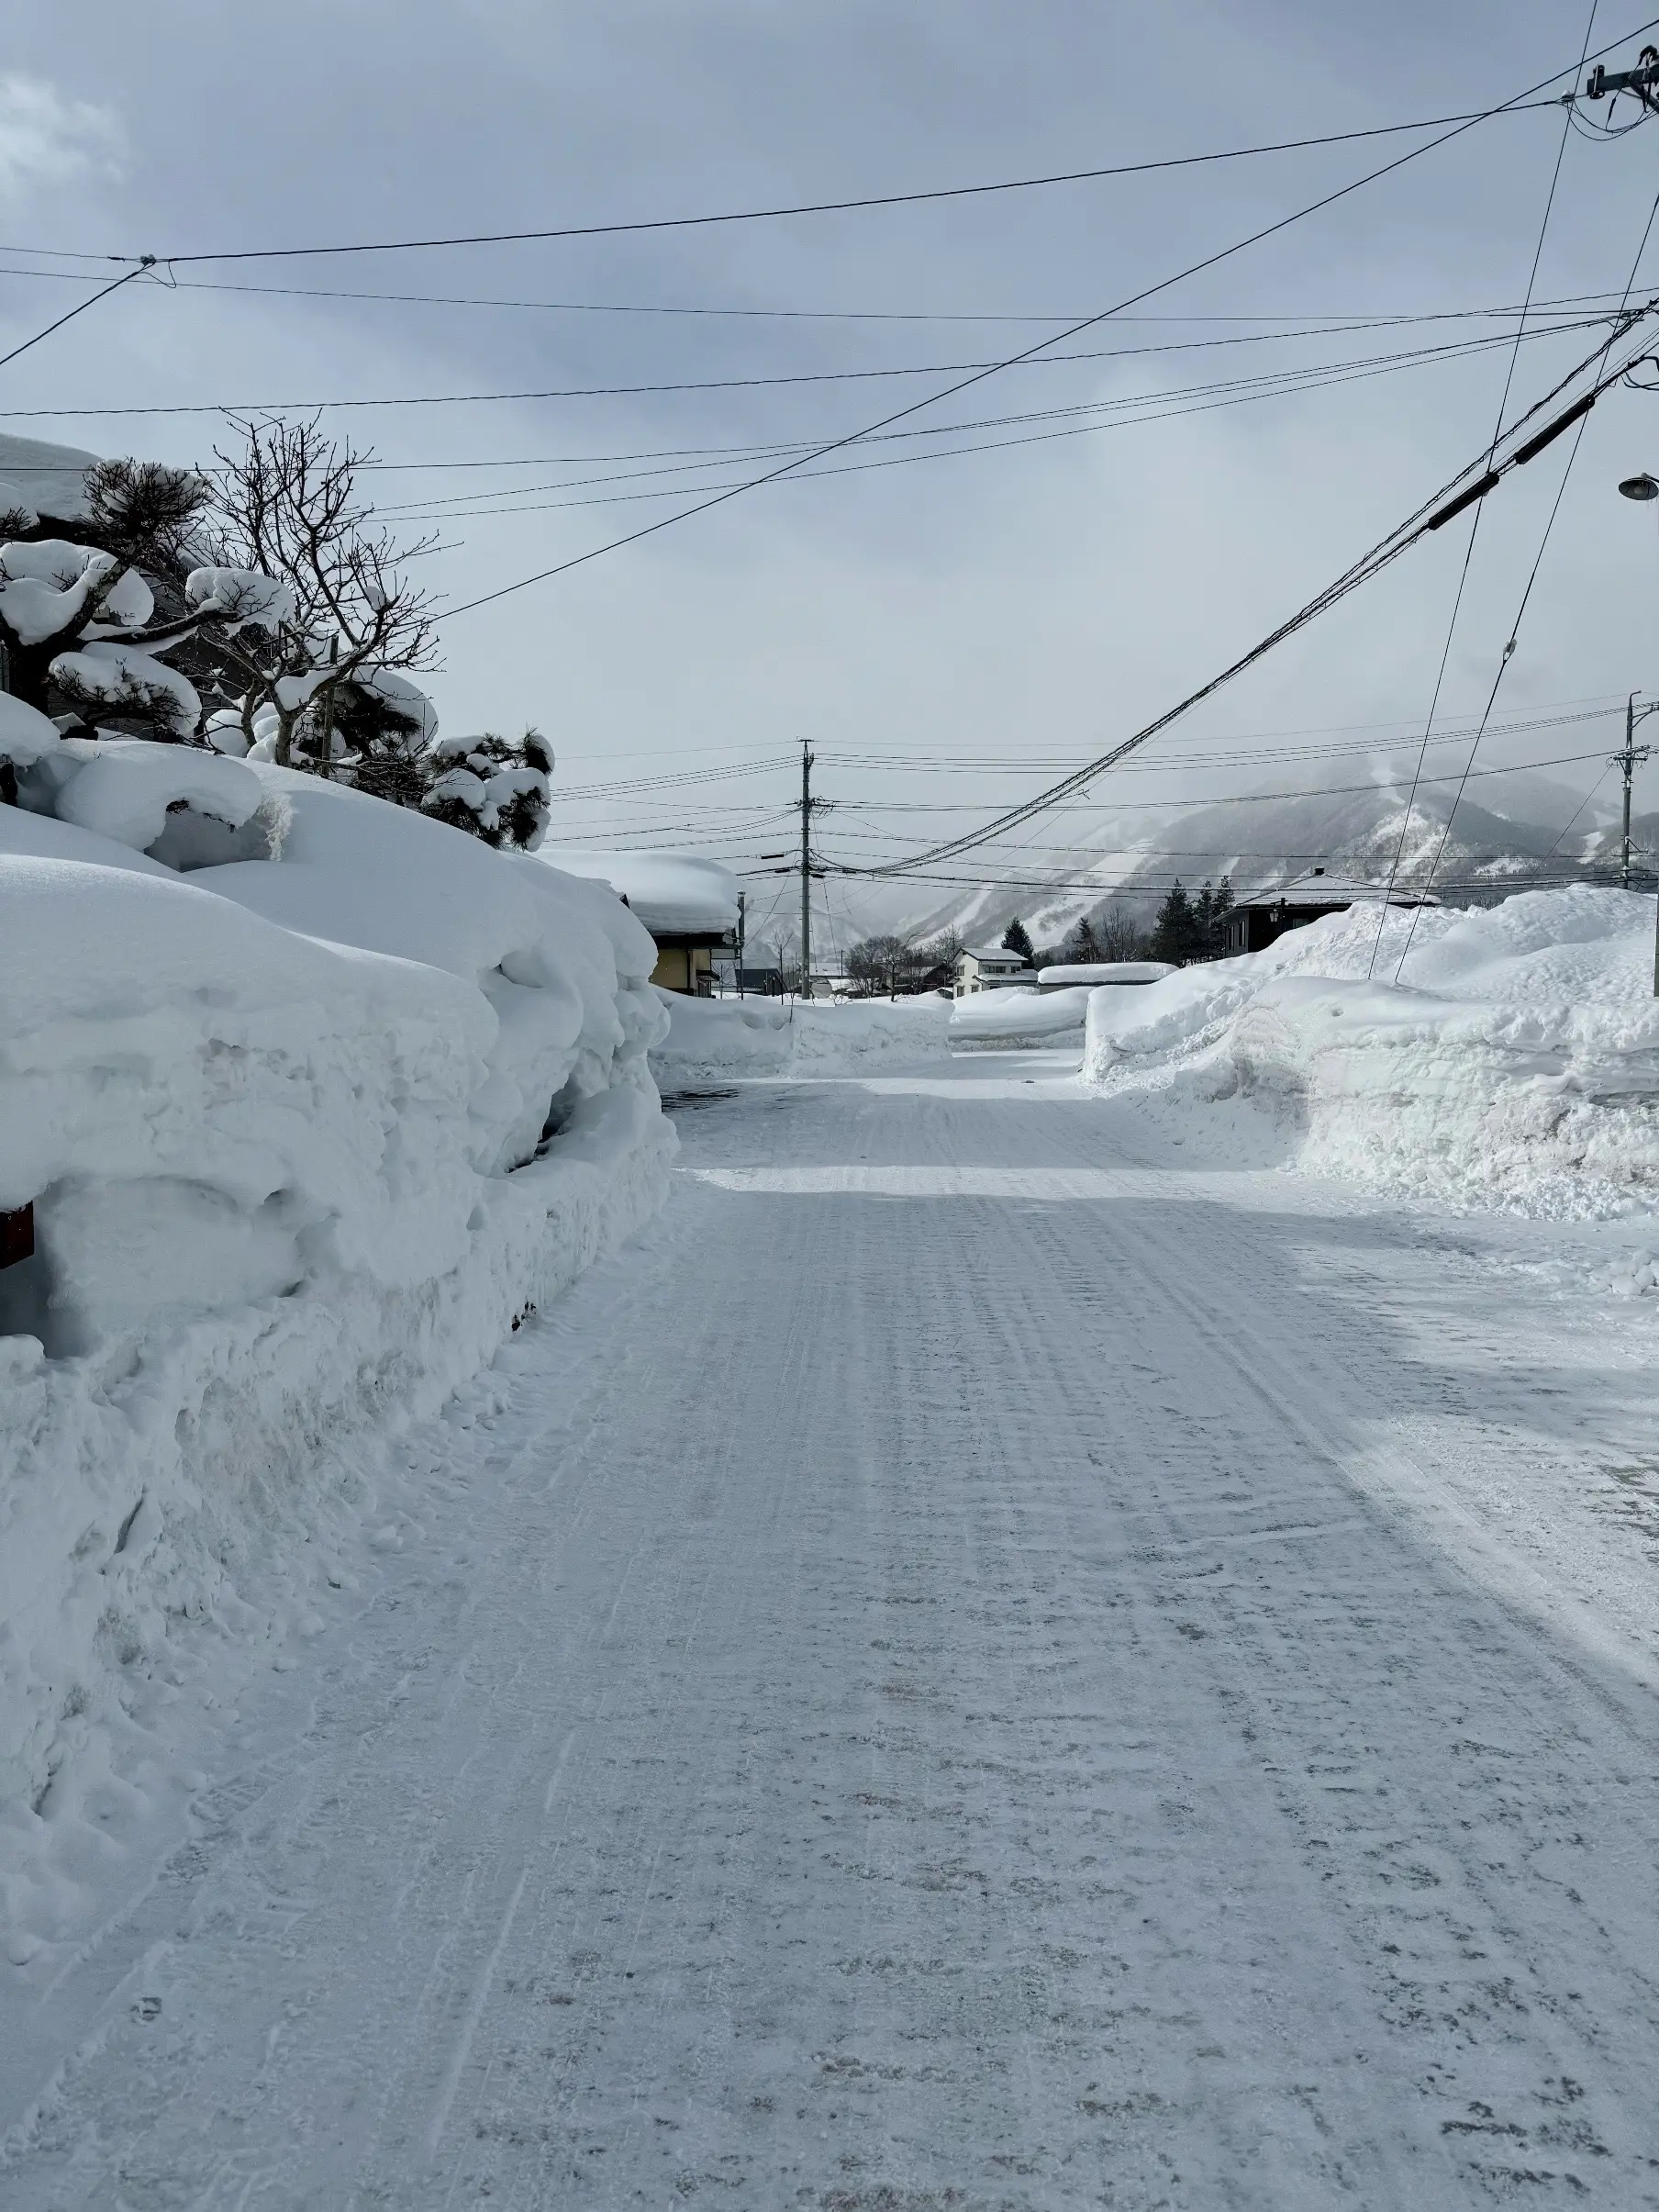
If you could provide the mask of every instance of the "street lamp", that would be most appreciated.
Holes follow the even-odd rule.
[[[1659,480],[1644,471],[1620,481],[1619,490],[1622,496],[1633,501],[1644,503],[1659,498]]]

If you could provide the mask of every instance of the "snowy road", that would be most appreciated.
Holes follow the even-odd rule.
[[[198,1834],[130,1918],[8,2036],[61,2068],[0,2175],[7,2212],[63,2208],[782,2207],[1263,2207],[1659,2205],[1659,1618],[1652,1308],[1607,1308],[1554,1284],[1545,1233],[1428,1224],[1286,1177],[1191,1170],[1123,1105],[1083,1100],[1035,1060],[962,1063],[935,1079],[757,1086],[684,1112],[681,1182],[666,1218],[410,1447],[406,1540],[246,1719],[261,1756],[203,1791]]]

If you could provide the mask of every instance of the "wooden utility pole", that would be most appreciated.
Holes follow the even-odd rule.
[[[799,997],[809,1000],[812,996],[810,890],[812,869],[810,848],[810,822],[813,805],[809,775],[815,759],[806,740],[802,740],[802,774],[800,809],[800,903],[801,969]]]
[[[1621,753],[1614,756],[1614,764],[1620,768],[1622,776],[1621,888],[1628,890],[1630,887],[1631,851],[1631,823],[1632,776],[1635,764],[1650,756],[1652,747],[1635,748],[1633,741],[1636,723],[1659,709],[1659,702],[1652,702],[1638,710],[1633,704],[1639,692],[1631,692],[1627,700],[1625,746]]]

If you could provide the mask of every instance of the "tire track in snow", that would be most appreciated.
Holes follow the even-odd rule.
[[[319,1657],[328,1688],[290,1769],[201,1854],[154,2023],[121,2020],[63,2076],[12,2184],[19,2212],[86,2205],[343,2206],[721,2204],[812,2212],[933,2212],[1097,2204],[1248,2208],[1655,2203],[1654,1725],[1643,1694],[1505,1585],[1511,1545],[1470,1566],[1409,1495],[1514,1450],[1545,1480],[1563,1416],[1531,1396],[1505,1347],[1527,1312],[1459,1303],[1458,1278],[1344,1205],[1270,1178],[1190,1177],[1146,1161],[1127,1110],[966,1079],[748,1089],[686,1125],[690,1178],[648,1251],[607,1272],[604,1306],[561,1309],[517,1342],[479,1427],[435,1424],[428,1541],[390,1563],[384,1601]]]

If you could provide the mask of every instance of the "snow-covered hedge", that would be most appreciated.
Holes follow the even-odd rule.
[[[0,1211],[33,1205],[37,1256],[0,1270],[0,1917],[22,1916],[25,1949],[72,1912],[35,1880],[55,1829],[81,1821],[88,1731],[106,1741],[166,1675],[186,1623],[235,1616],[238,1564],[277,1526],[302,1526],[324,1441],[430,1409],[492,1354],[524,1309],[552,1295],[661,1203],[673,1146],[645,1056],[668,1025],[650,977],[652,940],[610,892],[376,799],[295,773],[160,743],[72,742],[14,703],[1,729],[24,804],[0,808]]]
[[[1294,932],[1261,954],[1187,968],[1146,989],[1096,991],[1089,1003],[1084,1078],[1097,1089],[1136,1091],[1163,1112],[1202,1120],[1231,1100],[1262,1109],[1300,1166],[1477,1204],[1493,1201],[1560,1215],[1620,1212],[1659,1192],[1659,1002],[1653,998],[1653,899],[1583,886],[1517,895],[1491,910],[1422,910],[1398,986],[1393,980],[1411,916],[1390,912],[1370,981],[1377,909],[1358,908]]]

